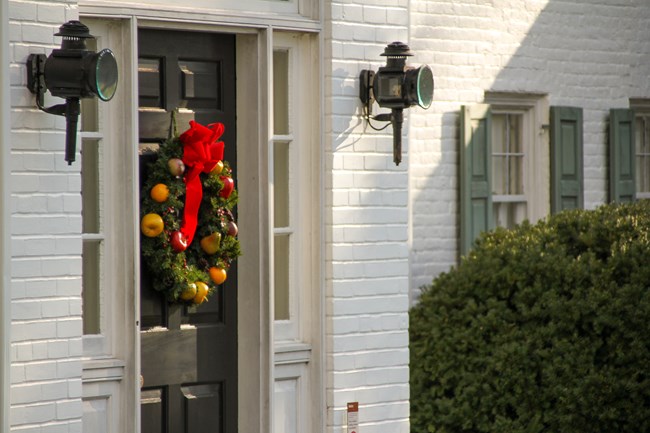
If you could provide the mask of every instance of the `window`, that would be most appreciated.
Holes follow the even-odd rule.
[[[108,351],[107,342],[105,337],[106,329],[101,318],[110,307],[104,297],[103,283],[101,274],[104,269],[103,261],[105,244],[103,209],[105,196],[102,192],[103,180],[103,152],[105,140],[100,123],[100,119],[103,115],[103,109],[95,97],[91,99],[82,99],[80,145],[81,186],[82,204],[82,296],[84,344],[87,355],[105,355]],[[88,43],[91,50],[96,50],[95,39],[90,39]]]
[[[525,114],[509,111],[497,112],[493,110],[492,121],[492,143],[491,158],[493,178],[492,186],[493,216],[496,226],[511,227],[523,221],[527,216],[527,202],[532,198],[527,196],[531,189],[530,182],[525,182],[524,176],[530,171],[524,169],[527,154],[525,146],[526,142],[523,135],[523,118]]]
[[[646,112],[640,112],[636,115],[635,122],[635,140],[636,186],[636,198],[641,198],[645,199],[650,198],[650,111]]]
[[[274,420],[273,431],[285,433],[315,430],[318,415],[311,413],[310,405],[302,402],[312,401],[319,388],[311,385],[318,383],[318,360],[314,357],[318,353],[319,331],[319,277],[317,260],[319,240],[318,235],[317,211],[319,203],[317,157],[317,106],[312,102],[318,99],[316,81],[317,68],[315,39],[309,35],[279,32],[274,32],[272,82],[273,102],[272,147],[269,151],[272,188],[273,271],[272,286],[274,306]]]
[[[580,108],[566,107],[552,107],[550,111],[544,95],[495,93],[486,93],[486,103],[461,109],[461,254],[467,253],[473,241],[480,232],[499,226],[508,228],[527,220],[536,221],[552,212],[568,208],[582,207],[582,112]]]
[[[634,180],[635,198],[640,199],[646,199],[650,198],[650,99],[632,99],[630,102],[630,110],[612,110],[612,115],[621,114],[621,111],[626,112],[631,122],[630,126],[634,149],[633,168]],[[618,141],[618,147],[625,145],[620,142],[626,138],[619,136],[611,138]]]
[[[610,113],[609,132],[610,136],[609,171],[610,200],[620,202],[631,201],[637,199],[650,199],[650,100],[644,99],[630,99],[630,109],[612,109]]]
[[[81,170],[82,218],[82,302],[84,370],[92,370],[96,375],[99,367],[123,365],[123,361],[118,358],[124,344],[132,339],[132,330],[135,314],[133,265],[136,249],[132,242],[138,228],[133,222],[137,218],[136,197],[136,187],[132,182],[135,158],[124,144],[131,140],[127,128],[108,127],[111,125],[124,125],[125,90],[120,86],[114,98],[106,104],[95,99],[82,99],[81,120],[78,149],[81,155],[74,164],[79,164]],[[126,57],[123,52],[121,35],[107,21],[84,19],[85,23],[96,37],[96,49],[111,47],[117,56],[120,78],[125,76]]]
[[[526,219],[535,221],[549,213],[549,167],[548,138],[544,132],[542,125],[548,123],[547,119],[540,116],[548,110],[545,98],[540,95],[515,95],[496,93],[487,93],[486,98],[492,112],[491,147],[492,180],[491,184],[493,221],[496,226],[510,228]]]
[[[297,145],[291,132],[294,125],[290,125],[289,86],[290,73],[289,66],[290,58],[294,55],[293,50],[283,48],[273,50],[273,112],[274,116],[273,133],[273,192],[274,201],[273,205],[274,239],[274,318],[276,322],[296,322],[299,311],[296,304],[299,293],[295,293],[294,280],[291,276],[292,264],[295,260],[295,228],[297,221],[296,209],[292,207],[293,201],[292,192],[296,189],[295,178],[295,164],[291,159],[295,154]]]
[[[273,281],[275,332],[275,342],[288,342],[309,341],[309,324],[307,311],[311,310],[313,254],[312,206],[316,196],[312,190],[314,183],[312,166],[313,160],[313,131],[309,126],[312,122],[309,108],[311,104],[309,79],[304,62],[310,58],[307,54],[309,47],[308,36],[275,32],[273,56],[273,128],[272,153],[273,211],[274,277]]]
[[[101,333],[100,319],[101,267],[102,252],[104,247],[104,238],[100,210],[103,197],[100,192],[101,180],[101,167],[103,138],[99,130],[98,120],[99,110],[97,99],[82,99],[81,126],[81,161],[82,229],[82,240],[83,244],[82,283],[83,331],[84,335],[96,335]],[[96,42],[92,38],[88,44]],[[97,49],[90,45],[88,49]]]

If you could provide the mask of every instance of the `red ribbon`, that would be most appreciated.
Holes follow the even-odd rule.
[[[184,146],[183,156],[182,160],[186,167],[184,179],[186,186],[186,194],[182,224],[180,230],[187,240],[187,245],[190,245],[195,234],[198,221],[198,214],[203,194],[201,180],[199,176],[200,172],[209,173],[217,163],[223,159],[224,142],[217,142],[225,130],[223,123],[213,123],[207,127],[190,120],[190,128],[179,137]]]

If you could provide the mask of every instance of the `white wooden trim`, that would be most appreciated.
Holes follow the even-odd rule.
[[[324,308],[324,282],[322,266],[322,251],[324,231],[322,225],[323,199],[323,149],[322,145],[323,93],[322,80],[317,80],[324,67],[321,62],[322,39],[309,34],[275,32],[273,49],[290,49],[289,72],[290,135],[273,135],[275,142],[292,141],[290,192],[290,227],[273,230],[275,234],[288,232],[293,234],[290,274],[292,280],[291,309],[291,320],[274,321],[274,361],[275,385],[287,380],[296,380],[298,401],[295,414],[284,413],[297,422],[296,431],[324,432],[324,422],[323,410],[325,403],[323,380],[325,364],[323,356]],[[273,419],[273,428],[282,428]],[[272,208],[268,218],[273,216]]]
[[[306,16],[295,13],[270,13],[252,6],[247,10],[226,9],[220,8],[198,8],[193,2],[192,7],[181,7],[176,0],[165,0],[166,4],[158,4],[154,7],[150,4],[128,0],[117,2],[109,0],[83,0],[79,2],[80,15],[88,16],[122,18],[136,16],[142,21],[147,20],[154,22],[159,22],[158,27],[181,26],[186,29],[188,25],[195,26],[199,25],[210,26],[212,32],[216,25],[231,29],[236,26],[243,28],[262,29],[269,27],[279,30],[288,30],[306,32],[321,32],[322,24],[318,17]],[[269,2],[264,0],[247,3],[257,5],[262,5]],[[245,4],[246,2],[232,0],[232,4]],[[300,0],[300,2],[312,2],[316,0]]]
[[[164,10],[173,10],[179,12],[186,12],[199,11],[204,14],[215,13],[229,13],[235,15],[244,12],[256,14],[275,15],[282,14],[299,16],[297,0],[278,1],[270,0],[220,0],[218,3],[210,0],[194,0],[190,3],[180,3],[174,0],[121,0],[110,2],[113,7],[131,7]],[[83,3],[88,7],[99,6],[106,4],[106,0],[87,0]]]
[[[522,194],[505,195],[501,195],[493,194],[492,199],[494,203],[527,203],[526,196]]]
[[[268,426],[272,425],[273,367],[273,302],[269,291],[272,265],[271,254],[272,227],[269,219],[260,216],[269,215],[269,145],[271,141],[272,103],[269,77],[272,72],[272,30],[267,28],[254,35],[238,35],[236,45],[237,59],[237,89],[238,173],[237,177],[238,191],[241,198],[238,207],[240,233],[239,237],[244,253],[238,260],[238,376],[239,414],[238,425],[240,433],[253,433],[268,431]]]
[[[11,340],[10,336],[11,314],[10,304],[11,300],[11,253],[10,249],[11,241],[10,220],[11,216],[10,195],[10,128],[9,118],[10,114],[9,73],[9,25],[8,2],[4,1],[0,3],[0,186],[0,274],[2,279],[0,283],[0,433],[9,433],[10,379],[10,348]]]
[[[317,45],[312,51],[313,63],[316,67],[319,80],[318,94],[320,103],[319,108],[318,123],[317,150],[314,155],[317,161],[315,166],[319,174],[318,183],[314,185],[314,195],[319,198],[319,212],[314,213],[313,226],[318,227],[316,239],[320,242],[320,247],[314,260],[318,265],[313,274],[318,292],[312,299],[317,304],[313,311],[318,312],[318,319],[314,319],[319,329],[319,340],[313,342],[312,347],[314,364],[312,371],[315,405],[318,409],[313,415],[314,433],[324,433],[327,427],[326,406],[327,398],[326,379],[327,357],[325,333],[326,327],[326,316],[327,274],[324,264],[327,248],[326,243],[327,231],[324,223],[327,219],[328,210],[326,203],[326,143],[330,142],[326,138],[326,111],[328,106],[326,100],[326,79],[327,63],[323,61],[327,54],[325,48],[325,32],[320,32],[318,36]],[[319,1],[320,9],[319,16],[324,18],[325,1]]]
[[[100,399],[108,399],[111,403],[106,406],[106,421],[111,432],[131,431],[137,432],[139,428],[139,366],[138,359],[139,335],[137,322],[139,318],[138,292],[139,220],[139,206],[137,174],[137,103],[136,70],[133,59],[135,43],[132,20],[97,20],[81,17],[98,39],[99,48],[108,47],[114,51],[118,60],[119,76],[118,91],[111,101],[99,105],[99,122],[101,129],[98,133],[82,134],[87,138],[100,137],[103,155],[102,165],[104,180],[102,184],[104,224],[100,235],[87,234],[84,238],[104,238],[104,249],[101,315],[102,335],[84,336],[83,391],[84,404]]]
[[[136,433],[140,433],[141,429],[140,404],[141,375],[140,326],[140,298],[139,294],[140,274],[139,260],[134,260],[131,285],[135,288],[125,300],[130,301],[135,308],[131,312],[131,319],[134,323],[132,336],[133,342],[131,347],[132,355],[127,361],[127,375],[130,385],[126,385],[125,405],[134,409],[135,414],[131,418],[131,422],[127,429]],[[137,37],[138,21],[136,17],[130,17],[125,23],[122,32],[123,45],[124,49],[130,48],[125,55],[129,62],[125,66],[125,79],[124,88],[127,95],[127,107],[124,111],[126,132],[129,142],[134,143],[139,142],[138,107],[138,68]],[[137,182],[138,176],[138,151],[137,146],[133,145],[128,157],[135,162],[130,166],[130,172],[129,176],[132,182]],[[135,257],[139,257],[140,251],[140,238],[138,232],[132,245],[132,253]],[[140,219],[138,211],[132,214],[130,223],[133,228],[139,227]],[[134,209],[139,209],[139,203],[140,199],[139,192],[132,196],[130,205]]]

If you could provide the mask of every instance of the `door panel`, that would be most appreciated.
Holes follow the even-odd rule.
[[[169,305],[152,286],[151,279],[145,266],[141,266],[141,372],[143,379],[141,411],[143,433],[234,433],[237,429],[237,332],[236,328],[237,270],[233,262],[227,280],[208,301],[199,306]],[[178,134],[187,129],[189,118],[205,125],[217,122],[224,123],[225,158],[230,164],[236,177],[235,76],[234,35],[140,29],[139,34],[139,59],[140,181],[146,179],[147,162],[155,159],[157,146],[168,136],[171,110],[181,108],[177,121]]]

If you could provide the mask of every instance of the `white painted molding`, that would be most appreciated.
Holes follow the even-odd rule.
[[[10,243],[10,230],[9,225],[11,213],[10,208],[10,168],[9,164],[10,158],[10,124],[9,119],[10,113],[9,74],[9,31],[8,2],[4,1],[0,3],[0,186],[0,274],[1,278],[0,287],[0,433],[9,433],[10,377],[10,324],[11,320],[10,307],[11,300]]]

